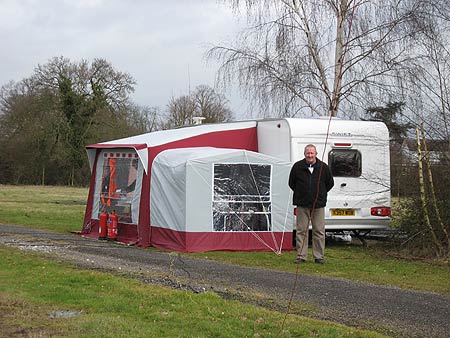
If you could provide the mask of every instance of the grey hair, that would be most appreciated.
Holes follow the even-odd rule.
[[[317,150],[315,145],[311,144],[307,144],[304,149],[304,153],[306,153],[306,149],[309,148],[314,148],[314,149],[317,156]]]

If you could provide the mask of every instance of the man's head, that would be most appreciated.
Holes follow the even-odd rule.
[[[316,162],[317,151],[315,146],[311,144],[307,144],[304,150],[304,155],[307,163],[310,164],[315,164]]]

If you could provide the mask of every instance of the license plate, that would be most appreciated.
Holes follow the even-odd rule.
[[[331,209],[331,216],[355,216],[355,210],[353,209]]]

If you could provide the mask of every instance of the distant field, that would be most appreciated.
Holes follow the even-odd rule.
[[[80,231],[82,227],[88,193],[88,188],[65,187],[43,186],[22,186],[0,185],[0,222],[25,225],[57,232]]]

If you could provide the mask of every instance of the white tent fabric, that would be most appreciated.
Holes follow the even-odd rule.
[[[293,216],[289,190],[287,184],[291,163],[262,154],[244,150],[200,147],[194,148],[171,149],[161,152],[154,160],[151,176],[151,191],[150,195],[151,223],[152,227],[166,228],[178,232],[215,232],[228,230],[215,228],[213,209],[222,203],[217,201],[217,192],[215,196],[214,170],[219,165],[239,164],[243,167],[252,165],[269,168],[270,188],[260,200],[268,203],[258,203],[268,206],[271,226],[265,231],[280,232],[292,232]],[[234,181],[245,179],[247,186],[252,182],[256,182],[253,173],[244,177],[234,177]],[[240,182],[231,182],[229,178],[225,185],[238,183]],[[249,194],[254,194],[255,188],[251,186]],[[241,186],[238,190],[243,193],[244,199],[246,198]],[[243,205],[252,205],[248,201]],[[249,231],[249,227],[242,230]],[[256,190],[264,188],[256,187]],[[253,206],[259,204],[253,202]],[[250,214],[244,212],[245,216]]]
[[[88,147],[87,150],[88,158],[91,170],[92,170],[96,156],[96,148],[103,147],[108,148],[126,146],[135,150],[139,157],[146,173],[148,169],[148,157],[147,148],[169,143],[196,136],[203,133],[211,133],[219,131],[223,132],[224,131],[237,130],[256,127],[256,121],[237,121],[233,122],[188,126],[176,129],[156,131],[144,134],[129,137],[105,142],[100,143],[94,148]]]

